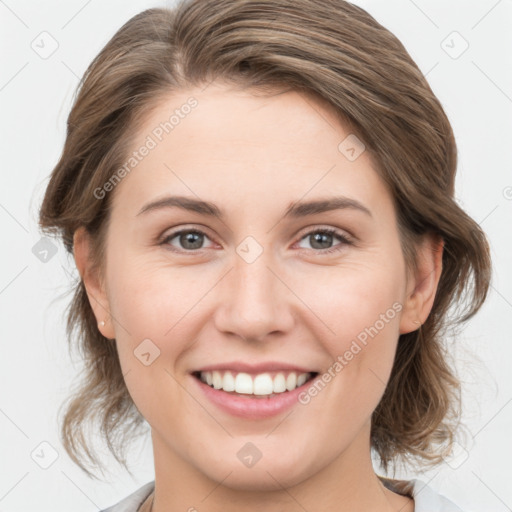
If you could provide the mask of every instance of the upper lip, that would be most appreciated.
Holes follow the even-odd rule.
[[[224,371],[232,370],[236,372],[243,372],[252,374],[263,373],[271,371],[277,371],[281,370],[288,371],[294,371],[300,373],[316,373],[314,370],[297,365],[288,362],[270,361],[253,364],[240,361],[233,361],[216,364],[214,364],[202,367],[193,372]]]

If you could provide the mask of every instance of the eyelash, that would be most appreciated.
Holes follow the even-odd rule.
[[[346,245],[353,245],[353,242],[346,236],[342,233],[332,228],[317,228],[304,234],[299,240],[299,242],[305,238],[320,233],[332,235],[337,238],[341,243],[330,248],[326,249],[310,249],[314,252],[321,254],[327,254],[339,251]],[[191,229],[183,229],[169,234],[158,244],[161,245],[170,247],[169,241],[184,233],[190,233],[203,235],[207,238],[209,238],[207,234],[201,230],[189,228]],[[180,253],[200,253],[203,249],[188,250],[184,249],[177,249],[173,247],[168,250]]]

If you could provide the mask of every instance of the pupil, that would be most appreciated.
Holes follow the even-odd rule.
[[[192,249],[196,249],[201,247],[202,240],[201,238],[202,234],[190,232],[185,234],[181,235],[180,239],[180,243],[186,248]],[[188,242],[189,243],[193,246],[188,245],[187,247]],[[195,242],[194,240],[195,237]]]
[[[312,248],[313,246],[314,248],[316,243],[320,244],[320,247],[315,247],[318,248],[322,249],[327,248],[329,248],[329,245],[332,240],[332,235],[325,233],[315,233],[313,236],[314,243],[312,243]],[[327,246],[322,246],[322,243],[325,245]]]

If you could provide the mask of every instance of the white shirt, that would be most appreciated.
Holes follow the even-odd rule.
[[[400,481],[402,486],[411,486],[411,491],[415,504],[414,512],[464,512],[452,502],[442,495],[436,492],[422,481],[417,479],[413,479],[408,481]],[[137,512],[138,509],[147,498],[154,488],[154,481],[146,484],[130,495],[118,503],[100,512]],[[389,482],[396,482],[391,480],[384,481],[381,477],[381,480],[389,489],[393,484]]]

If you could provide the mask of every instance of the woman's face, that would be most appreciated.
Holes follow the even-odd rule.
[[[131,170],[112,191],[113,207],[108,230],[104,288],[87,287],[98,321],[108,319],[101,332],[116,341],[126,383],[134,402],[152,428],[156,470],[203,476],[237,489],[273,489],[301,482],[326,469],[354,463],[353,470],[369,457],[370,420],[388,382],[399,334],[413,330],[414,314],[414,278],[408,280],[391,196],[359,140],[339,123],[332,112],[312,98],[292,91],[266,98],[235,90],[217,82],[204,89],[191,89],[170,95],[151,115],[139,132],[128,166]],[[302,374],[317,375],[304,384]]]

